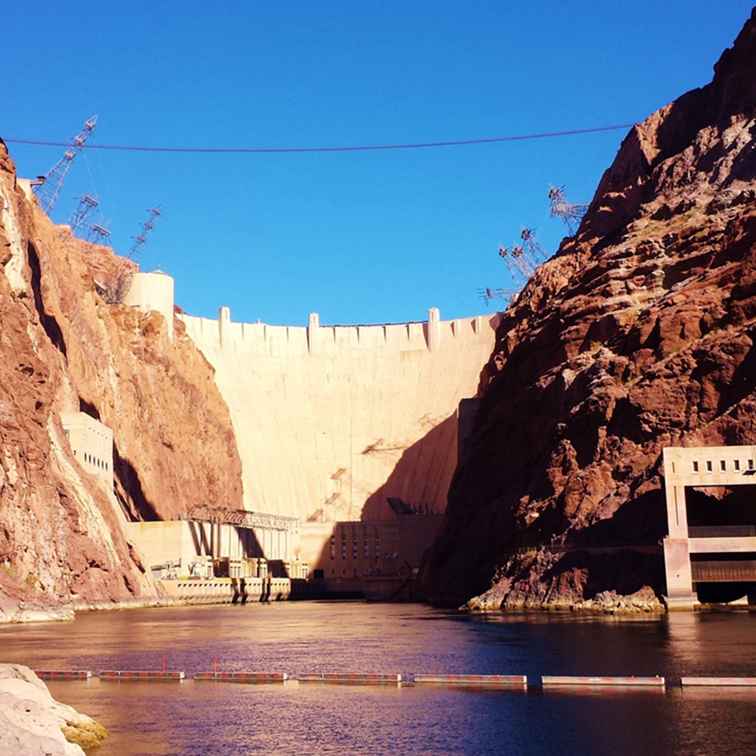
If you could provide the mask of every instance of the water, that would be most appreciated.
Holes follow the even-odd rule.
[[[737,754],[756,753],[756,692],[740,689],[681,690],[676,686],[682,675],[756,676],[756,613],[674,614],[664,618],[628,620],[585,618],[563,615],[464,616],[415,605],[311,602],[287,602],[273,605],[192,607],[83,614],[74,623],[0,627],[0,660],[20,662],[37,668],[126,669],[160,669],[162,664],[191,673],[212,670],[215,658],[221,669],[303,672],[329,671],[527,674],[532,685],[544,674],[664,675],[674,684],[666,690],[493,691],[314,685],[249,685],[200,682],[169,683],[51,682],[53,695],[100,720],[112,733],[98,754],[390,753],[557,754]]]

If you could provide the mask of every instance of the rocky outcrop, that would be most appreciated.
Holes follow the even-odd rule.
[[[483,592],[468,605],[474,609],[511,608],[658,606],[648,593],[664,591],[659,540],[667,530],[659,459],[665,445],[756,443],[756,10],[732,47],[720,57],[711,84],[686,94],[631,129],[602,179],[576,237],[565,239],[554,257],[540,268],[504,315],[497,336],[497,346],[485,371],[486,387],[473,438],[452,483],[446,526],[424,566],[422,578],[427,594],[438,603],[461,603]]]
[[[0,621],[71,617],[70,604],[130,600],[155,596],[156,587],[126,538],[124,519],[169,519],[195,507],[241,508],[241,469],[228,411],[214,384],[212,369],[176,323],[176,338],[169,340],[163,316],[109,303],[97,292],[125,263],[107,248],[90,245],[73,237],[66,226],[55,226],[18,183],[4,144],[0,143],[0,449]],[[116,497],[83,469],[70,448],[60,422],[60,414],[82,410],[113,428]]]
[[[22,754],[46,756],[83,756],[84,750],[100,746],[107,736],[105,728],[89,717],[54,699],[45,685],[31,669],[20,665],[0,664],[0,752],[10,754]]]

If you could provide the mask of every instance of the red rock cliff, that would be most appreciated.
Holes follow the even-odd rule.
[[[460,603],[486,591],[471,604],[474,608],[542,607],[588,605],[605,590],[629,595],[643,588],[647,606],[664,590],[661,552],[655,547],[667,528],[659,459],[664,445],[756,444],[756,10],[731,48],[719,58],[711,84],[686,94],[634,127],[623,141],[615,161],[605,173],[576,237],[564,240],[554,258],[540,268],[504,316],[486,376],[487,382],[473,439],[452,483],[446,526],[423,570],[426,592],[438,603]]]
[[[66,227],[56,227],[20,189],[4,144],[0,144],[0,621],[30,616],[29,607],[47,607],[69,603],[128,599],[153,594],[156,588],[127,541],[123,525],[125,512],[131,519],[169,519],[195,506],[241,508],[241,468],[228,411],[214,384],[212,369],[176,323],[176,339],[169,341],[162,316],[104,302],[95,290],[94,279],[107,279],[122,262],[109,250],[74,239]],[[121,507],[77,462],[62,431],[59,414],[82,409],[113,428],[115,485]]]

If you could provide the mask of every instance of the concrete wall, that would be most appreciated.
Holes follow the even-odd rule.
[[[460,399],[476,395],[481,370],[494,346],[496,319],[483,316],[442,322],[437,309],[430,310],[428,322],[358,326],[320,326],[318,315],[312,314],[307,327],[273,326],[261,323],[233,323],[228,308],[221,308],[219,320],[180,315],[188,334],[215,368],[217,385],[229,407],[242,461],[245,509],[327,522],[390,518],[384,498],[395,495],[423,511],[443,512],[449,483],[457,461],[457,409]]]
[[[112,493],[113,485],[113,434],[110,428],[83,412],[76,412],[61,415],[61,423],[75,456],[84,469],[101,480],[108,491]]]
[[[692,609],[697,600],[694,591],[691,554],[726,554],[753,553],[756,549],[756,537],[748,536],[691,537],[688,525],[686,494],[686,487],[710,487],[756,485],[756,446],[713,447],[668,447],[663,450],[664,471],[668,534],[663,541],[667,590],[666,599],[669,608]],[[753,521],[756,525],[756,507]]]
[[[300,558],[308,564],[311,570],[322,570],[325,579],[358,578],[374,576],[394,576],[420,566],[423,554],[435,538],[440,528],[443,517],[439,515],[403,515],[392,520],[378,521],[359,521],[328,523],[304,523],[300,529]]]
[[[174,281],[172,277],[159,271],[147,272],[138,272],[133,275],[128,291],[125,296],[124,304],[138,307],[145,311],[156,311],[161,313],[165,318],[170,338],[173,338],[174,298]]]
[[[132,522],[127,525],[130,538],[147,561],[147,567],[180,559],[183,565],[189,564],[197,557],[204,556],[235,559],[263,557],[269,560],[291,560],[298,555],[299,534],[283,530],[240,527],[228,524],[181,520],[171,521]]]

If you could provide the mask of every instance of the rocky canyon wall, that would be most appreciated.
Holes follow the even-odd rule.
[[[659,460],[665,445],[753,444],[756,439],[756,20],[753,14],[733,45],[717,62],[711,84],[687,93],[631,129],[601,182],[576,236],[564,240],[555,256],[540,268],[503,317],[487,369],[488,379],[469,452],[452,481],[446,526],[423,570],[424,589],[436,602],[459,604],[481,593],[470,605],[475,608],[588,606],[608,599],[604,591],[639,595],[651,607],[664,589],[659,538],[667,531]]]
[[[196,505],[236,509],[242,505],[241,468],[228,411],[215,386],[212,368],[178,326],[175,340],[168,339],[165,320],[157,313],[144,314],[132,308],[107,304],[97,292],[96,281],[107,282],[124,262],[107,248],[90,245],[73,237],[67,227],[55,226],[22,189],[4,144],[0,146],[0,620],[22,620],[46,615],[50,608],[94,601],[123,600],[153,595],[156,589],[124,535],[124,514],[136,519],[170,518]],[[120,502],[78,463],[62,430],[60,414],[83,410],[113,429],[115,486]]]

